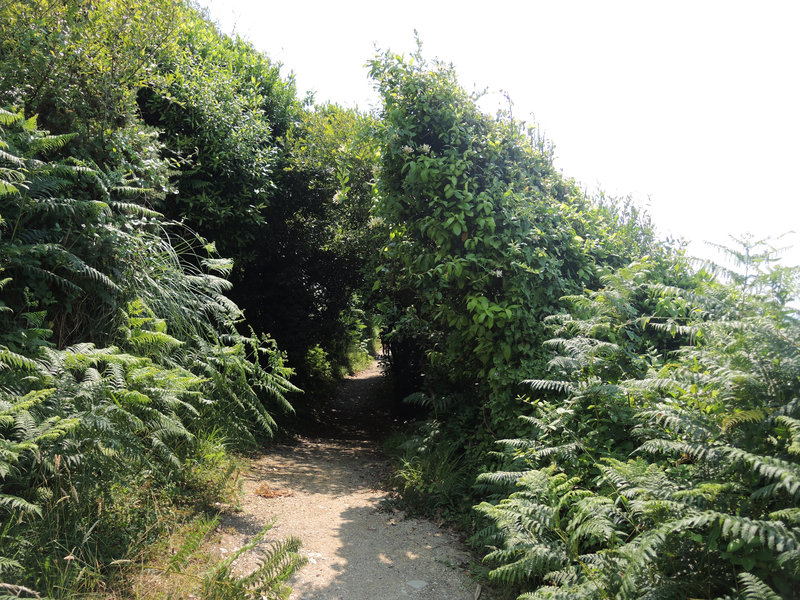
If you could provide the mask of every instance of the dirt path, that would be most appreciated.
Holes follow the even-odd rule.
[[[455,535],[430,521],[408,518],[401,512],[385,508],[384,502],[390,495],[379,487],[389,470],[374,438],[389,429],[395,417],[389,402],[365,410],[380,397],[384,383],[378,364],[345,381],[336,396],[320,407],[319,418],[307,428],[310,434],[289,443],[270,448],[269,453],[256,459],[245,482],[241,512],[223,514],[221,519],[222,535],[219,551],[222,555],[232,552],[273,519],[278,519],[269,539],[297,536],[303,540],[303,552],[310,562],[295,576],[291,598],[307,600],[372,600],[376,599],[473,600],[477,589],[464,570],[470,558]],[[237,570],[245,573],[256,565],[257,555],[250,555],[239,558]],[[365,431],[362,418],[365,414],[377,415]]]

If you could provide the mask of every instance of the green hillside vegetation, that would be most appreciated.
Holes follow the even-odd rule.
[[[303,563],[297,539],[278,544],[253,577],[237,579],[230,570],[234,557],[196,572],[197,553],[216,525],[213,503],[235,501],[237,452],[265,443],[373,353],[379,337],[386,349],[398,396],[415,405],[420,419],[390,441],[398,465],[393,480],[407,508],[450,519],[467,530],[492,582],[518,598],[791,598],[800,596],[800,323],[791,303],[797,298],[798,270],[776,267],[773,248],[744,236],[727,251],[735,267],[693,266],[676,243],[659,239],[648,217],[628,201],[590,197],[554,166],[550,144],[507,112],[484,115],[447,64],[382,52],[369,65],[384,108],[374,115],[300,98],[283,69],[243,40],[222,34],[201,11],[181,0],[13,0],[0,4],[0,597],[137,597],[131,582],[144,565],[167,576],[187,576],[180,592],[163,592],[161,597],[284,598],[287,578]]]

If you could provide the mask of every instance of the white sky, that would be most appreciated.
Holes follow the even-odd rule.
[[[453,63],[465,89],[507,90],[513,100],[515,117],[530,120],[532,115],[555,145],[557,167],[591,191],[600,188],[613,195],[631,195],[648,208],[661,233],[690,239],[692,254],[710,254],[702,240],[726,243],[727,235],[749,232],[761,238],[800,229],[800,49],[800,1],[631,0],[461,1],[300,0],[275,2],[252,0],[200,0],[227,33],[235,30],[295,74],[299,91],[314,90],[316,99],[367,109],[378,102],[364,66],[378,48],[410,54],[415,48],[413,29],[419,32],[425,56]],[[785,256],[788,264],[800,264],[800,234],[783,239],[797,246]]]

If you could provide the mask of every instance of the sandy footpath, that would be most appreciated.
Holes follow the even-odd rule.
[[[375,366],[346,381],[329,407],[330,437],[301,437],[289,443],[272,447],[262,456],[255,459],[245,481],[241,512],[224,512],[219,523],[222,534],[218,550],[223,556],[242,546],[267,523],[277,520],[265,541],[297,535],[303,542],[302,552],[310,562],[294,577],[292,599],[315,600],[371,600],[380,599],[475,600],[477,587],[464,570],[471,558],[454,534],[427,520],[410,518],[382,503],[390,494],[379,488],[389,469],[374,440],[364,439],[351,416],[361,414],[373,395],[380,392],[382,382],[381,371]],[[237,572],[247,572],[256,565],[257,553],[240,557],[236,565]]]

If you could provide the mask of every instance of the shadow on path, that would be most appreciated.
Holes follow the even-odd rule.
[[[306,406],[304,418],[296,424],[295,429],[301,436],[314,438],[348,440],[379,440],[401,424],[409,416],[409,408],[396,400],[390,384],[379,360],[366,369],[341,381],[334,393],[317,398],[310,398],[311,406]]]
[[[307,566],[296,582],[292,598],[306,600],[362,600],[408,598],[432,600],[471,600],[475,586],[462,572],[469,559],[451,533],[441,529],[428,522],[415,519],[404,519],[401,513],[393,515],[380,512],[371,505],[349,507],[342,512],[331,534],[340,544],[336,554],[330,557],[323,552],[305,549],[309,556],[316,557],[316,563]]]
[[[253,463],[246,479],[253,482],[268,482],[269,487],[278,490],[288,490],[313,495],[325,494],[335,496],[346,495],[379,487],[389,472],[385,459],[372,443],[361,443],[349,440],[317,440],[303,438],[269,448],[267,456]]]

